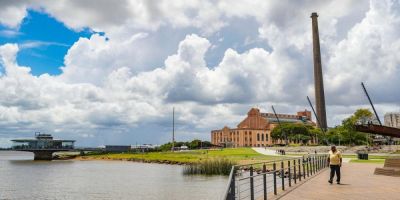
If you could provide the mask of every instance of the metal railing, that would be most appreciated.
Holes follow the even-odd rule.
[[[314,175],[323,169],[329,166],[326,154],[318,154],[314,155],[308,155],[296,158],[287,158],[265,162],[255,163],[244,165],[236,165],[232,167],[226,192],[223,198],[224,200],[261,199],[265,200],[272,195],[276,196],[277,195],[284,192],[289,187],[291,187]]]
[[[72,145],[48,145],[44,146],[28,145],[15,145],[11,148],[14,150],[46,150],[50,149],[63,150],[70,150],[74,149],[74,146]]]

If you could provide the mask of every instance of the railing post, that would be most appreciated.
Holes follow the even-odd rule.
[[[303,173],[303,177],[305,180],[306,176],[305,165],[304,161],[305,163],[305,159],[303,157],[302,161]]]
[[[321,157],[321,169],[325,168],[324,167],[324,161],[323,163],[324,160],[322,155]]]
[[[253,171],[253,166],[251,166],[250,169],[250,196],[251,200],[254,200],[254,186]]]
[[[234,200],[235,198],[235,180],[236,170],[237,169],[233,168],[233,172],[231,182],[231,190],[230,188],[231,195],[231,199]]]
[[[295,185],[297,181],[296,170],[296,160],[293,160],[294,164],[293,163],[294,173],[294,178],[293,176],[294,180]]]
[[[268,199],[267,198],[267,187],[266,172],[266,166],[264,162],[263,167],[263,188],[264,200]]]
[[[288,179],[289,187],[291,187],[291,172],[290,159],[288,162]]]
[[[284,179],[284,164],[282,160],[281,163],[281,180],[282,190],[285,190]]]
[[[319,156],[319,170],[323,169],[322,168],[322,156]]]
[[[298,162],[298,171],[299,169],[298,175],[299,177],[299,181],[301,181],[301,175],[302,177],[301,170],[301,159],[299,159]]]
[[[309,162],[310,164],[310,159],[311,158],[307,157],[307,164],[306,162],[307,166],[307,177],[309,177],[310,173],[310,169]]]
[[[274,195],[277,195],[277,187],[276,183],[277,185],[276,180],[276,164],[274,161],[273,166],[273,179],[274,187],[273,185],[274,191]]]
[[[316,172],[316,157],[313,157],[313,174],[317,173]]]
[[[318,169],[320,172],[321,168],[321,156],[318,156]]]
[[[325,158],[325,167],[328,167],[329,165],[327,158],[328,160],[328,156],[325,156],[324,160]]]

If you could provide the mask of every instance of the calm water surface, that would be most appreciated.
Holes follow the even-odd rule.
[[[227,182],[227,177],[217,176],[208,177],[204,176],[182,176],[182,166],[155,164],[145,164],[132,162],[114,161],[33,161],[33,154],[22,152],[14,152],[0,151],[0,199],[75,199],[158,199],[172,200],[193,199],[220,199],[225,189]]]

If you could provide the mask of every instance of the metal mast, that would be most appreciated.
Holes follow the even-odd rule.
[[[175,140],[175,122],[174,121],[175,117],[174,106],[173,109],[173,113],[172,128],[172,151],[174,151],[174,150],[175,145],[174,147]]]
[[[371,105],[377,119],[380,125],[382,126],[381,120],[380,119],[373,104],[371,99],[367,91],[363,82],[361,82],[361,85],[369,101],[370,105]]]

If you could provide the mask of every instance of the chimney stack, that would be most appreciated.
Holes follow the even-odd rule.
[[[313,51],[314,71],[314,79],[315,91],[316,109],[319,121],[319,127],[325,130],[327,129],[326,111],[325,104],[324,88],[323,83],[322,65],[321,63],[320,44],[319,39],[318,22],[317,20],[318,16],[315,12],[311,14],[312,22],[313,47]]]

